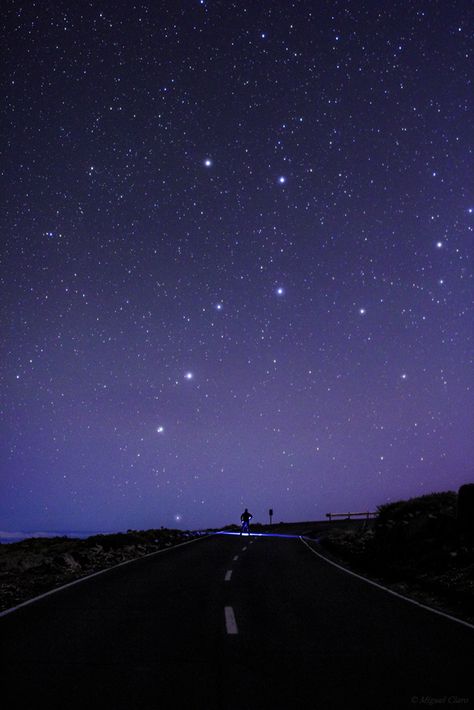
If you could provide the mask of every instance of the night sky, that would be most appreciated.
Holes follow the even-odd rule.
[[[9,1],[3,19],[2,292],[0,527],[4,530],[114,530],[165,526],[189,529],[237,522],[245,505],[264,523],[272,506],[275,521],[315,520],[330,512],[373,510],[385,502],[441,490],[455,490],[473,477],[474,441],[473,341],[474,133],[472,44],[474,20],[473,1],[254,0],[64,1]]]

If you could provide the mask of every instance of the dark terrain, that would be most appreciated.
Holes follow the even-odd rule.
[[[202,533],[165,529],[142,531],[130,531],[124,533],[96,535],[83,539],[65,537],[39,538],[30,538],[19,542],[0,545],[0,611],[13,607],[31,598],[80,578],[127,561],[170,547],[200,535]]]
[[[361,573],[401,593],[428,605],[452,614],[474,624],[474,546],[472,536],[464,533],[459,524],[457,512],[457,494],[453,492],[442,492],[398,502],[379,507],[377,519],[367,522],[343,521],[314,529],[310,534],[318,539],[322,552],[332,558],[340,561],[354,571]]]
[[[457,516],[457,493],[443,492],[378,507],[377,519],[363,520],[313,521],[252,525],[252,532],[304,536],[317,542],[319,551],[329,558],[398,592],[474,624],[474,545],[472,539],[460,532]],[[101,570],[175,545],[207,533],[162,529],[92,536],[83,540],[65,537],[28,539],[21,542],[0,545],[0,612],[59,586]],[[230,525],[223,529],[234,533],[239,530],[237,525]]]

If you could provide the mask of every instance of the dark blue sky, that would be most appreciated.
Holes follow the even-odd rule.
[[[329,511],[373,509],[386,501],[457,487],[473,478],[473,248],[474,210],[472,64],[474,7],[469,0],[414,2],[304,1],[46,2],[9,1],[3,18],[4,78],[2,185],[2,250],[1,473],[0,527],[4,529],[103,529],[216,526],[237,520],[245,505],[263,522],[272,506],[277,520],[317,519]]]

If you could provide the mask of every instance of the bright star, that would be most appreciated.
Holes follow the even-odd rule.
[[[278,178],[278,182],[281,184],[285,184],[286,182],[286,178],[285,176],[281,176]]]
[[[359,310],[359,314],[361,315],[365,315],[366,313],[366,309],[362,307]]]
[[[220,310],[219,311],[223,309],[223,304],[221,303],[217,303],[215,306],[216,310]]]
[[[212,160],[208,158],[204,160],[204,165],[207,167],[211,167],[212,165]]]
[[[283,287],[278,287],[276,290],[277,295],[284,295],[285,292]]]
[[[164,427],[160,425],[161,426],[158,426],[156,430],[158,434],[159,433],[163,433],[164,431]]]
[[[193,373],[189,371],[185,373],[184,377],[188,380],[192,380],[193,378]]]
[[[441,241],[439,241],[436,243],[436,247],[438,248],[442,248],[443,244]]]

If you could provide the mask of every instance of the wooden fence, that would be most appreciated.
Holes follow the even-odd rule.
[[[368,520],[377,516],[377,513],[373,512],[367,512],[358,512],[336,513],[327,513],[326,516],[329,519],[330,523],[333,519],[338,518],[349,520],[353,518],[364,518]]]

